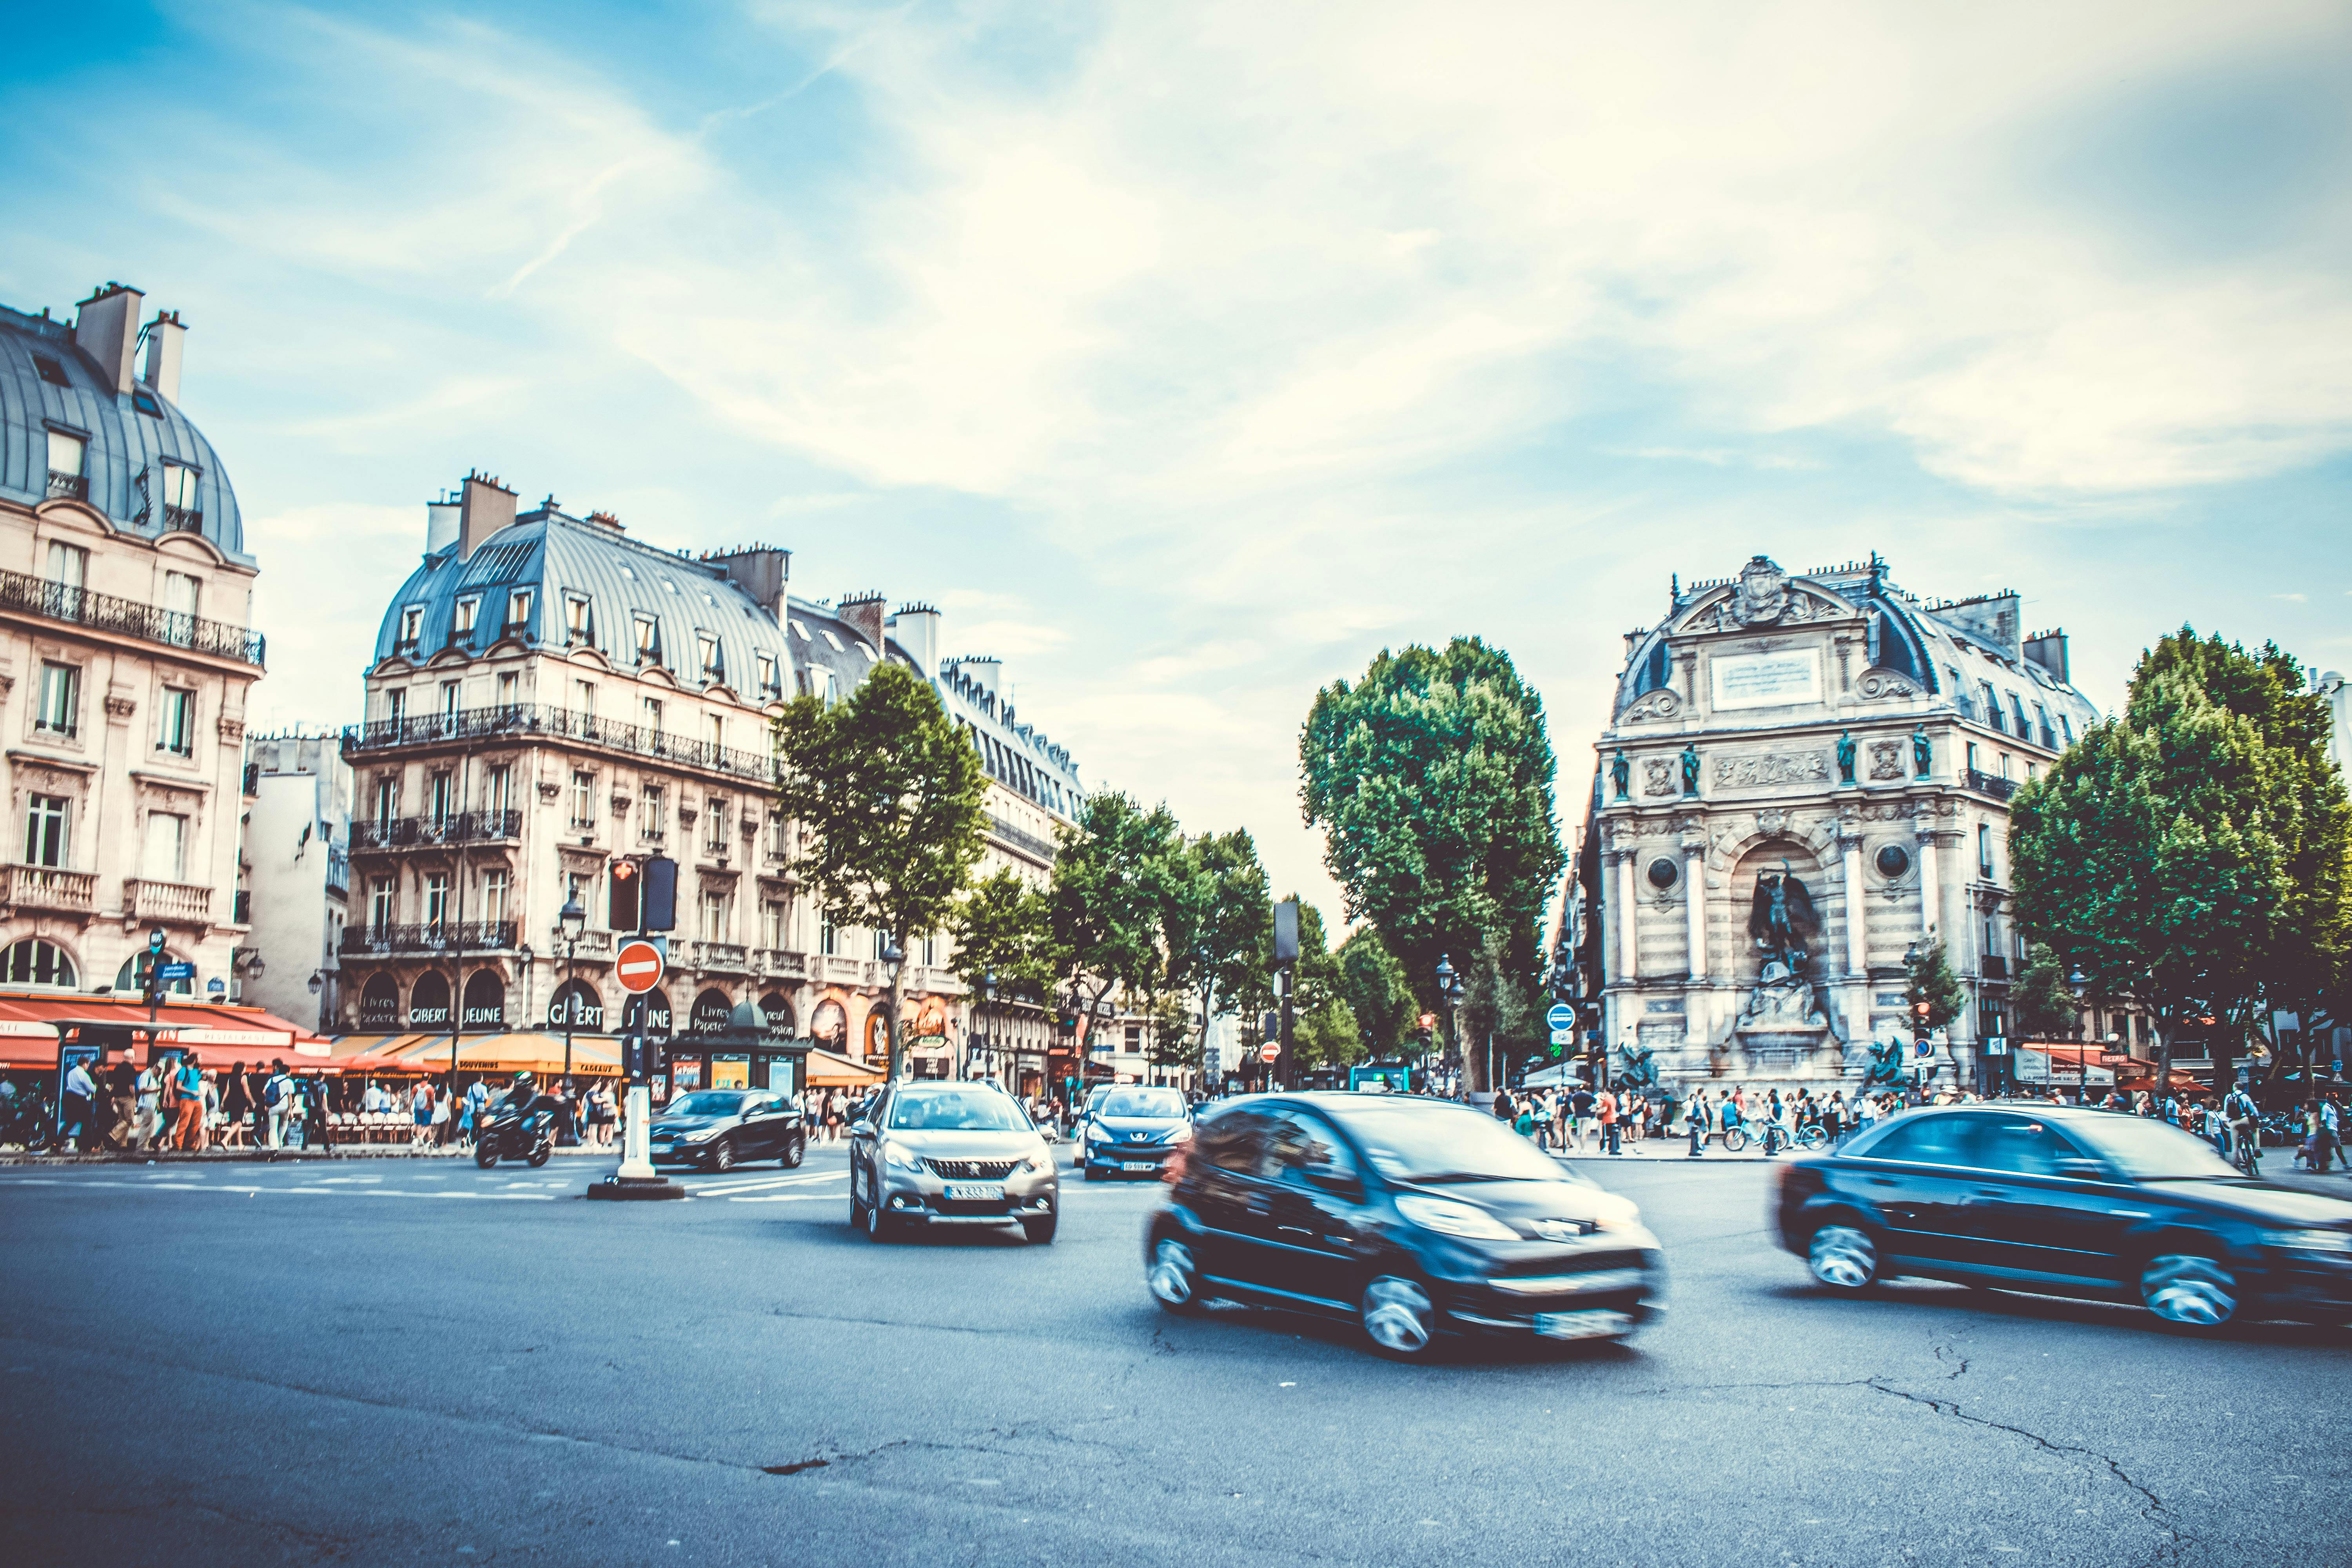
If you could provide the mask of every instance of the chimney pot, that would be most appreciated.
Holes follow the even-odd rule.
[[[128,395],[133,389],[136,326],[144,296],[138,290],[110,282],[78,305],[74,333],[77,346],[96,363],[101,381],[110,384],[116,395]]]
[[[176,311],[160,311],[145,329],[148,347],[143,378],[163,401],[176,405],[179,398],[181,367],[185,329]]]
[[[465,562],[490,537],[514,522],[517,513],[517,493],[502,486],[496,479],[475,472],[468,474],[462,488],[459,505],[458,559]]]

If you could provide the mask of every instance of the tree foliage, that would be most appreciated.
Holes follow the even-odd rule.
[[[1197,999],[1201,1017],[1213,1018],[1230,1012],[1256,986],[1271,947],[1272,907],[1267,879],[1249,833],[1238,829],[1223,835],[1204,834],[1184,842],[1171,860],[1166,879],[1167,900],[1160,918],[1167,984]]]
[[[1551,792],[1555,766],[1539,697],[1519,679],[1507,656],[1475,638],[1456,638],[1443,652],[1417,646],[1379,655],[1358,683],[1340,681],[1318,692],[1301,734],[1303,801],[1307,823],[1326,829],[1326,863],[1344,891],[1348,917],[1375,924],[1424,1004],[1435,1005],[1434,967],[1441,954],[1451,954],[1459,968],[1499,942],[1499,972],[1532,977],[1538,968],[1537,921],[1564,863]],[[1472,1058],[1472,1087],[1484,1087],[1480,1056]]]
[[[974,997],[980,996],[984,982],[992,975],[1000,994],[1024,994],[1044,1001],[1061,967],[1052,943],[1050,898],[1010,868],[1002,868],[973,885],[950,915],[948,927],[955,952],[950,966]]]
[[[1930,1032],[1946,1026],[1959,1015],[1964,1000],[1963,992],[1948,961],[1944,943],[1938,939],[1906,958],[1906,984],[1905,996],[1906,1010],[1915,1026]],[[1927,1010],[1923,1016],[1918,1009],[1923,1003]]]
[[[1074,825],[1058,827],[1055,867],[1050,894],[1049,924],[1059,984],[1089,1020],[1101,1002],[1121,988],[1140,999],[1158,994],[1165,970],[1164,921],[1181,875],[1181,834],[1165,805],[1147,811],[1123,793],[1101,791],[1082,802]]]
[[[1418,1006],[1402,963],[1391,952],[1377,929],[1368,924],[1359,927],[1336,949],[1337,987],[1375,1058],[1393,1060],[1406,1054],[1407,1039],[1414,1026]]]
[[[789,703],[774,725],[780,776],[776,797],[780,810],[800,825],[800,850],[793,866],[810,895],[834,922],[888,931],[903,942],[947,923],[982,852],[984,781],[980,759],[926,680],[900,664],[877,665],[846,699],[829,706],[814,695]],[[894,976],[888,998],[891,1073],[896,1079],[903,1059],[898,1021],[903,984]]]
[[[2011,1002],[2014,1032],[2020,1039],[2061,1040],[2072,1037],[2080,1028],[2081,1008],[2070,986],[2064,963],[2046,942],[2033,942],[2012,991]]]

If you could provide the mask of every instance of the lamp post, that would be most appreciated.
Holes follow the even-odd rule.
[[[895,1083],[900,1079],[903,1067],[898,1015],[898,982],[906,956],[894,935],[887,938],[879,956],[887,970],[887,1001],[886,1022],[888,1033],[887,1047],[887,1081]]]
[[[1434,973],[1438,992],[1445,1010],[1444,1024],[1447,1056],[1459,1061],[1461,1055],[1458,1035],[1458,1007],[1464,986],[1462,979],[1451,963],[1449,955],[1441,954]]]
[[[574,894],[571,894],[559,912],[558,932],[564,944],[566,993],[573,977],[573,960],[577,941],[584,929],[585,912]],[[566,994],[563,1002],[564,1049],[563,1077],[568,1084],[572,1070],[573,1017],[576,1011],[576,999]]]
[[[992,970],[983,972],[980,985],[982,1011],[977,1016],[982,1025],[979,1034],[979,1051],[984,1061],[983,1075],[992,1081],[996,1079],[995,1039],[992,1028],[992,1009],[997,992],[997,979]]]

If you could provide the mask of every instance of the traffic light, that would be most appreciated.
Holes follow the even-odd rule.
[[[635,863],[628,859],[615,859],[610,867],[608,929],[614,932],[633,933],[640,930],[642,877]]]
[[[625,1037],[625,1068],[632,1083],[642,1083],[664,1070],[665,1063],[662,1042],[638,1029]]]
[[[674,929],[678,864],[667,857],[649,857],[643,862],[639,880],[642,886],[641,903],[641,923],[631,929],[646,931],[667,931]]]

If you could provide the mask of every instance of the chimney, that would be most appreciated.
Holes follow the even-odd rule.
[[[456,542],[459,535],[461,507],[457,493],[453,491],[427,505],[428,521],[425,552],[428,555],[439,552]]]
[[[729,578],[781,625],[785,620],[791,552],[768,545],[756,545],[707,554],[704,561],[721,569]]]
[[[2042,668],[2062,683],[2070,684],[2067,635],[2061,629],[2054,629],[2028,637],[2023,644],[2023,657]]]
[[[470,471],[463,485],[459,505],[458,559],[466,562],[491,535],[514,523],[517,513],[517,494],[491,477]]]
[[[962,658],[955,661],[957,668],[977,683],[992,701],[998,694],[1002,673],[1002,662],[994,657]]]
[[[97,363],[101,383],[110,383],[117,395],[129,394],[134,385],[133,368],[136,324],[143,300],[142,292],[111,281],[79,304],[74,331],[76,344]]]
[[[868,639],[872,643],[878,658],[884,647],[884,607],[887,602],[880,594],[869,593],[845,595],[838,603],[835,611],[838,617]]]
[[[145,330],[148,346],[143,379],[165,402],[177,405],[184,341],[186,331],[176,311],[160,311]]]
[[[943,616],[936,607],[920,602],[901,605],[887,624],[896,639],[927,680],[938,679]]]

